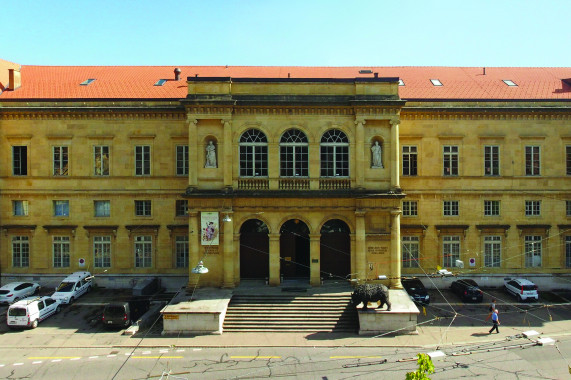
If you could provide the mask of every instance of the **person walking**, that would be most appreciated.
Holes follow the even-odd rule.
[[[489,312],[490,312],[485,320],[486,322],[491,317],[493,312],[496,308],[496,300],[497,299],[493,298],[489,307]]]
[[[498,327],[500,324],[498,316],[498,310],[496,309],[494,309],[491,315],[493,326],[489,331],[489,334],[491,334],[494,329],[495,329],[497,333],[499,333],[499,329]]]

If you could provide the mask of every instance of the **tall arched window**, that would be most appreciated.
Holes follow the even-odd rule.
[[[333,129],[324,133],[321,139],[320,147],[321,177],[349,177],[349,144],[347,136],[341,130]]]
[[[280,141],[280,177],[308,177],[308,139],[304,133],[297,129],[290,129],[283,134]]]
[[[264,133],[256,129],[249,129],[242,134],[239,141],[240,157],[240,177],[268,177],[268,150],[267,139]]]

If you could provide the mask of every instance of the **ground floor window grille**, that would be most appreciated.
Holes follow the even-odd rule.
[[[66,268],[70,266],[70,240],[68,236],[53,236],[53,264],[54,268]]]
[[[525,253],[525,267],[541,267],[542,255],[542,237],[537,235],[526,235],[525,238],[525,247],[524,245]]]
[[[484,236],[484,267],[500,267],[501,247],[501,236]]]
[[[175,236],[176,263],[176,268],[184,268],[188,267],[189,243],[188,236],[185,235]]]
[[[29,236],[12,236],[12,247],[13,267],[29,267]]]
[[[565,263],[567,268],[571,268],[571,236],[566,236],[566,240],[565,249],[566,250]]]
[[[143,236],[135,236],[135,268],[150,268],[152,263],[152,237],[148,235]]]
[[[456,260],[460,259],[460,236],[443,236],[443,267],[456,267]]]
[[[402,266],[405,268],[419,268],[419,238],[415,236],[402,236],[402,254],[403,262]]]
[[[94,247],[94,266],[98,268],[111,268],[111,236],[94,236],[93,249]]]

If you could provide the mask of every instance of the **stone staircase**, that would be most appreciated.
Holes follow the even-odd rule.
[[[223,326],[223,332],[229,332],[358,332],[358,317],[354,306],[350,305],[350,293],[346,293],[324,294],[234,294],[229,304]]]

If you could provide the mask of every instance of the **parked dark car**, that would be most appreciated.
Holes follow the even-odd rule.
[[[426,289],[420,279],[416,278],[402,278],[401,282],[404,288],[414,302],[423,305],[428,305],[430,302],[430,297]]]
[[[133,300],[118,302],[113,302],[106,305],[103,312],[102,319],[103,324],[108,327],[119,327],[123,328],[131,325],[131,323],[136,322],[149,308],[149,300],[141,300],[131,299]]]
[[[451,283],[450,287],[453,292],[460,297],[463,301],[468,302],[470,301],[475,302],[482,302],[483,298],[483,293],[476,282],[471,279],[460,279]]]

